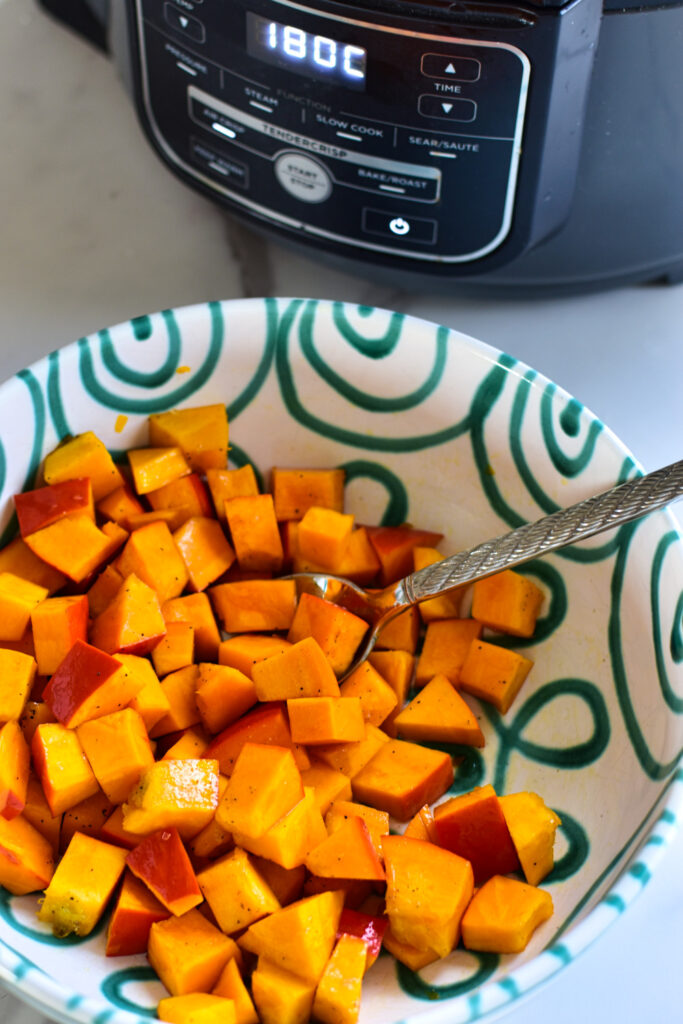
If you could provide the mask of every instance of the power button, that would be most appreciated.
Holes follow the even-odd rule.
[[[362,227],[363,231],[370,234],[379,235],[399,241],[403,241],[425,245],[433,245],[436,241],[438,224],[435,220],[399,213],[365,207],[362,212]]]

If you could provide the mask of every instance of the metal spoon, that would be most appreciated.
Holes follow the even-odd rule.
[[[664,506],[683,495],[683,460],[646,475],[635,478],[600,494],[587,499],[413,573],[380,590],[366,590],[347,580],[320,572],[295,573],[290,577],[296,581],[299,594],[305,592],[329,600],[368,621],[368,631],[342,678],[346,678],[371,653],[380,632],[389,621],[412,605],[512,567],[643,516]]]

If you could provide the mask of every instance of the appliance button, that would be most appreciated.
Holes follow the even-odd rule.
[[[462,98],[428,94],[424,94],[419,97],[418,110],[422,116],[460,122],[471,122],[475,120],[477,113],[477,105],[475,101]]]
[[[243,188],[247,188],[249,183],[248,167],[240,161],[220,153],[200,140],[193,137],[191,141],[191,153],[194,160],[203,167],[213,172],[215,177],[219,177],[232,185],[237,185]]]
[[[297,151],[287,151],[279,155],[275,162],[275,174],[282,187],[295,198],[308,203],[319,203],[328,199],[332,192],[332,180],[325,167],[317,161],[308,156]]]
[[[472,58],[432,53],[427,53],[422,55],[421,67],[422,74],[428,77],[456,81],[474,82],[479,79],[481,72],[481,61]]]
[[[436,242],[438,225],[437,221],[405,214],[365,207],[362,212],[362,227],[364,232],[383,236],[397,240],[407,239],[412,243],[431,245]]]
[[[188,14],[171,3],[167,2],[164,5],[164,18],[166,22],[171,28],[189,38],[195,42],[201,43],[205,43],[206,33],[205,28],[202,22],[198,19]]]

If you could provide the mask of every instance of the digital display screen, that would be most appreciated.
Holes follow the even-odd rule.
[[[362,47],[344,42],[324,35],[308,32],[298,27],[264,18],[251,12],[247,12],[247,52],[252,56],[310,78],[325,80],[356,90],[364,90],[366,82],[367,51]]]

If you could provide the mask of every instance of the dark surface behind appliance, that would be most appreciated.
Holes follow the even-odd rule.
[[[530,72],[518,168],[509,223],[502,239],[483,254],[450,262],[435,255],[418,259],[400,253],[402,240],[385,231],[391,214],[425,236],[428,247],[436,234],[445,249],[458,232],[472,230],[490,214],[496,185],[477,189],[476,175],[461,180],[472,193],[464,197],[460,213],[448,207],[446,187],[427,216],[407,199],[360,197],[348,189],[343,198],[360,245],[272,218],[261,202],[251,209],[221,189],[218,173],[197,175],[185,153],[187,135],[230,164],[230,140],[211,138],[205,127],[186,123],[186,105],[166,86],[164,61],[154,64],[139,42],[133,0],[41,0],[44,6],[101,45],[106,40],[134,96],[144,131],[164,162],[185,181],[258,229],[343,268],[404,287],[453,293],[542,294],[591,290],[637,281],[679,281],[683,276],[683,7],[676,5],[600,7],[599,0],[577,0],[569,5],[387,0],[365,0],[361,5],[319,0],[315,10],[336,17],[352,14],[392,29],[458,39],[462,54],[491,53],[476,45],[494,41],[520,50],[529,58]],[[302,94],[323,97],[328,86],[261,63],[245,53],[236,14],[259,7],[283,19],[290,5],[234,0],[218,6],[214,0],[177,0],[179,6],[159,3],[172,45],[174,31],[168,23],[168,8],[218,31],[216,19],[224,19],[222,45],[233,47],[231,62],[255,60],[261,80],[266,70],[280,89],[288,77]],[[274,186],[279,213],[302,207],[319,226],[339,205],[337,197],[316,209]],[[180,56],[207,53],[206,44],[180,38]],[[167,97],[164,108],[149,98],[153,89]],[[411,119],[403,116],[398,93],[396,123]],[[437,119],[429,121],[435,136],[444,126]],[[480,162],[488,173],[496,164]]]

